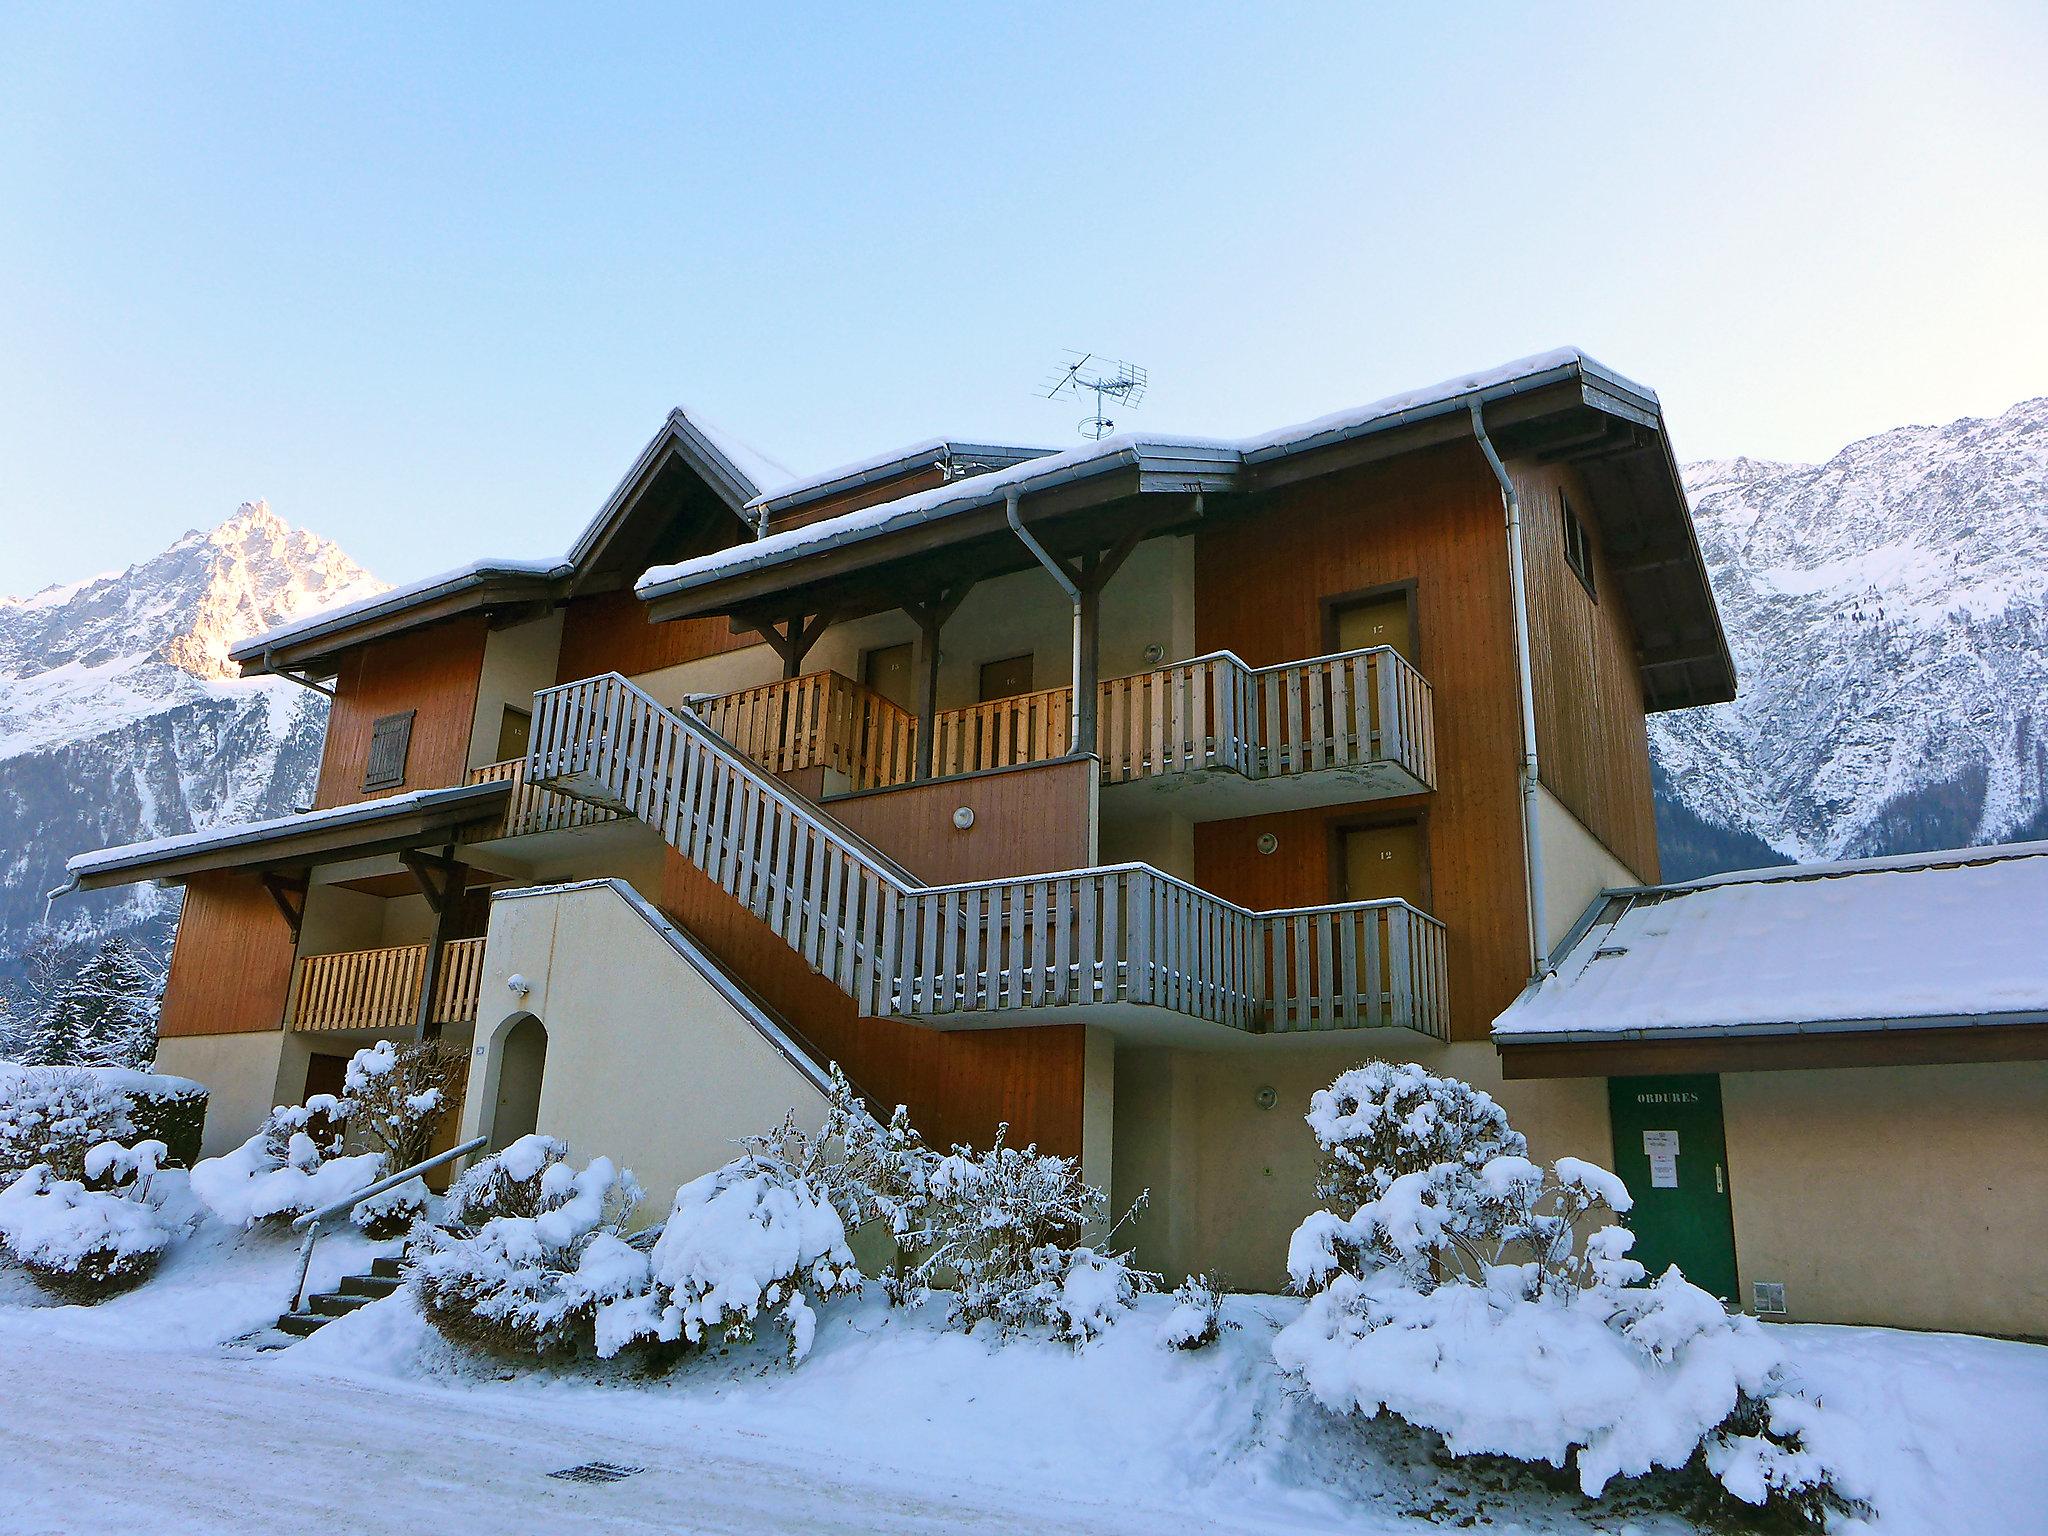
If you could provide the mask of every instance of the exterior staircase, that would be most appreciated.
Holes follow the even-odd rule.
[[[396,1257],[379,1257],[373,1261],[369,1273],[346,1276],[332,1290],[308,1296],[302,1310],[281,1314],[275,1326],[278,1332],[296,1338],[308,1336],[335,1319],[392,1294],[403,1282],[399,1261]]]
[[[614,672],[538,692],[524,780],[641,820],[871,1016],[911,1020],[942,1028],[1055,1018],[1062,1007],[1151,1008],[1249,1033],[1394,1027],[1448,1039],[1446,942],[1442,923],[1395,898],[1264,912],[1248,910],[1146,864],[1125,864],[934,886],[926,884],[747,756],[687,707],[673,710]]]

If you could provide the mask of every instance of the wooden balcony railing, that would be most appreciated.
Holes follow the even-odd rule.
[[[1431,687],[1396,650],[1380,647],[1256,669],[1226,651],[1100,683],[1097,736],[1105,783],[1221,768],[1259,779],[1378,764],[1398,766],[1420,787],[1434,788],[1436,771]],[[909,782],[918,722],[897,706],[837,673],[820,672],[702,701],[696,708],[705,722],[772,774],[821,765],[842,771],[857,789]],[[1063,757],[1069,750],[1071,687],[1060,686],[936,714],[933,772],[943,777]]]
[[[424,943],[302,957],[298,962],[288,1026],[303,1031],[410,1028],[415,1024],[429,946]],[[431,1022],[445,1024],[472,1021],[476,1018],[485,939],[451,940],[445,947]]]
[[[561,830],[619,819],[617,812],[551,789],[526,783],[524,759],[513,759],[481,766],[468,772],[466,783],[510,782],[514,785],[498,835],[506,837]]]
[[[819,766],[845,775],[857,791],[908,782],[913,772],[916,719],[889,700],[837,672],[822,671],[698,701],[696,709],[703,720],[770,773],[781,775]]]
[[[1070,1004],[1148,1004],[1248,1031],[1293,1031],[1351,1027],[1404,1027],[1447,1039],[1445,932],[1438,921],[1397,899],[1253,912],[1140,863],[930,887],[891,864],[800,795],[793,794],[692,712],[670,710],[622,677],[610,673],[537,694],[531,763],[534,778],[601,798],[644,822],[870,1014],[898,1017],[978,1013]]]

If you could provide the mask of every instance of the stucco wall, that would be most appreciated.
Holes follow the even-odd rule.
[[[468,766],[473,768],[497,761],[498,740],[506,704],[531,712],[533,693],[555,682],[565,611],[556,609],[541,617],[504,629],[494,629],[487,634],[468,751]]]
[[[233,1148],[252,1135],[277,1101],[274,1096],[284,1038],[283,1031],[182,1036],[160,1040],[156,1058],[157,1071],[200,1081],[209,1091],[201,1154],[212,1158]]]
[[[1546,952],[1556,945],[1597,895],[1604,889],[1645,883],[1640,873],[1631,870],[1564,806],[1548,788],[1538,786],[1538,825],[1544,880],[1543,944]]]
[[[485,1111],[498,1100],[498,1048],[511,1024],[524,1013],[538,1017],[548,1034],[537,1129],[568,1140],[578,1161],[602,1153],[633,1169],[648,1194],[636,1223],[661,1220],[678,1185],[732,1159],[735,1138],[770,1131],[792,1108],[811,1130],[823,1122],[824,1096],[613,888],[589,886],[495,901],[484,958],[481,1015],[471,1059],[472,1087],[464,1107],[463,1139],[486,1132]],[[522,1000],[506,984],[515,973],[531,984]]]
[[[1284,1286],[1287,1239],[1314,1204],[1316,1145],[1304,1121],[1310,1095],[1345,1069],[1373,1058],[1411,1059],[1484,1088],[1501,1102],[1539,1160],[1571,1153],[1606,1163],[1609,1138],[1604,1082],[1595,1079],[1503,1083],[1493,1048],[1478,1042],[1439,1047],[1407,1033],[1353,1033],[1331,1042],[1270,1039],[1214,1050],[1124,1047],[1116,1053],[1113,1193],[1119,1209],[1149,1187],[1151,1199],[1134,1232],[1140,1262],[1171,1277],[1213,1267],[1234,1288],[1271,1290]],[[1277,1094],[1273,1109],[1262,1109],[1256,1100],[1265,1086]]]
[[[2048,1062],[2010,1063],[1725,1074],[1722,1083],[1741,1294],[1746,1302],[1756,1281],[1783,1281],[1790,1318],[2048,1336]]]

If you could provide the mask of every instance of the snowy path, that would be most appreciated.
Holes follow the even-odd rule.
[[[418,1387],[307,1379],[253,1359],[81,1349],[13,1331],[0,1351],[0,1528],[10,1533],[212,1533],[344,1530],[357,1533],[650,1531],[699,1533],[1043,1530],[1194,1533],[1227,1529],[1175,1512],[1035,1499],[1015,1488],[936,1490],[827,1456],[808,1455],[796,1466],[766,1447],[757,1459],[746,1454],[746,1431],[694,1430],[688,1438],[625,1428],[613,1412],[600,1432],[585,1414],[574,1429],[545,1401]],[[649,1469],[617,1484],[581,1485],[544,1474],[588,1459],[642,1465]]]

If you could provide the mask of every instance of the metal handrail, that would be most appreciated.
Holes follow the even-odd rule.
[[[291,1223],[292,1230],[305,1230],[292,1311],[303,1309],[311,1255],[323,1221],[339,1213],[353,1211],[356,1206],[425,1172],[482,1148],[489,1138],[479,1136],[376,1181],[370,1185],[324,1207],[298,1216]]]

